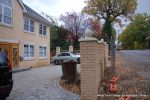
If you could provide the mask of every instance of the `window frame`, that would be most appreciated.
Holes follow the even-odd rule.
[[[24,44],[24,49],[23,47],[24,51],[23,49],[24,53],[24,57],[23,55],[24,60],[33,60],[35,56],[35,46],[33,44]],[[25,45],[28,47],[27,50],[27,55],[29,55],[25,57]],[[31,47],[33,47],[33,51],[32,52]],[[33,56],[31,56],[32,54],[30,53],[33,53]]]
[[[1,3],[0,4],[2,8],[1,11],[2,9],[1,16],[2,14],[1,19],[1,20],[0,24],[6,26],[12,27],[13,21],[13,5],[11,0],[10,0],[11,6],[11,7],[5,5]],[[10,10],[10,16],[5,15],[4,9],[6,8]],[[4,17],[5,19],[4,15],[5,16],[10,18],[10,24],[6,23],[5,24]]]
[[[24,21],[24,28],[23,26],[24,32],[26,32],[34,34],[35,28],[35,21],[32,19],[26,16],[23,17]],[[28,27],[28,30],[25,29],[25,25],[29,26]],[[31,26],[33,29],[33,31],[31,31]],[[25,23],[25,20],[27,20],[27,23]],[[33,22],[33,25],[30,24]]]
[[[47,58],[47,46],[40,45],[39,48],[39,57],[40,59],[44,59]],[[41,47],[43,50],[41,52]],[[41,57],[41,53],[43,53],[42,55]],[[45,47],[45,52],[44,50]]]
[[[39,35],[42,36],[47,37],[47,26],[44,24],[40,23],[39,26]],[[45,29],[44,31],[44,27],[46,27],[46,31]],[[45,31],[46,33],[43,32]],[[41,28],[42,26],[42,30]],[[42,33],[41,34],[41,32],[42,32]],[[44,36],[44,34],[45,34],[45,35]]]

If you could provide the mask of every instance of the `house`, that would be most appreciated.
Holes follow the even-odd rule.
[[[0,49],[5,51],[6,52],[11,63],[13,67],[13,68],[24,67],[35,67],[48,65],[50,62],[50,22],[48,21],[40,15],[26,5],[20,0],[0,0]]]

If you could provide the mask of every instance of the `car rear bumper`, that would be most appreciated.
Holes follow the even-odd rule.
[[[13,81],[12,79],[9,83],[9,84],[1,86],[0,87],[0,95],[7,94],[9,94],[11,92],[13,85]]]

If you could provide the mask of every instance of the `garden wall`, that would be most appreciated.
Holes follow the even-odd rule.
[[[81,83],[81,100],[97,100],[97,96],[98,88],[100,84],[100,82],[104,77],[104,71],[106,68],[106,63],[107,57],[105,56],[108,56],[108,51],[106,46],[108,46],[103,40],[99,41],[95,38],[91,37],[87,37],[80,39],[80,59],[81,63],[80,65]]]

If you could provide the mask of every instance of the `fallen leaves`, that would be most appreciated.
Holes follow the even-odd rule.
[[[75,84],[70,84],[66,82],[66,81],[61,79],[59,82],[59,83],[63,89],[64,89],[70,92],[80,95],[80,87]]]

